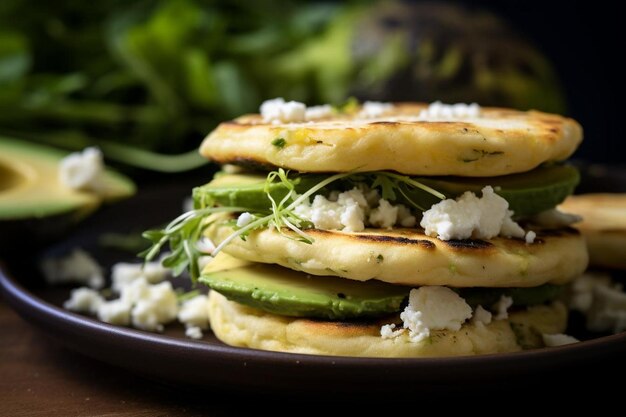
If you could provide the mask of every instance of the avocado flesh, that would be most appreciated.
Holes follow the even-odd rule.
[[[509,202],[509,209],[514,212],[515,217],[525,217],[553,208],[564,200],[568,195],[572,194],[579,181],[579,174],[576,168],[568,165],[552,165],[540,167],[525,173],[485,178],[451,177],[412,177],[416,180],[446,195],[447,198],[454,198],[468,191],[479,194],[483,187],[490,185],[494,187],[497,193]],[[265,176],[240,174],[241,175],[221,175],[208,184],[194,189],[193,195],[196,207],[204,207],[216,204],[227,206],[244,207],[249,210],[267,211],[271,206],[270,201],[265,191]],[[425,210],[440,201],[437,197],[418,189],[404,188],[403,193],[398,193],[398,202],[411,206],[409,200]],[[302,193],[327,177],[318,174],[297,176],[299,182],[295,186],[295,192]],[[287,188],[280,183],[271,183],[268,189],[273,199],[278,202],[288,193]],[[352,188],[354,184],[344,184],[346,189]]]
[[[526,306],[542,304],[549,302],[555,299],[562,293],[563,285],[544,284],[536,287],[526,287],[496,288],[474,287],[458,289],[454,289],[460,296],[464,298],[469,305],[473,307],[480,305],[487,308],[498,302],[501,296],[507,296],[513,298],[513,305],[518,306]]]
[[[383,317],[401,311],[412,287],[395,285],[374,280],[362,282],[335,277],[314,276],[275,265],[262,264],[239,260],[222,252],[204,268],[199,281],[233,301],[278,315],[338,320],[361,318]],[[541,304],[555,299],[561,292],[561,286],[547,284],[532,288],[472,288],[454,289],[473,307],[480,305],[488,308],[494,304],[504,295],[512,297],[514,306],[523,306]]]
[[[104,194],[98,194],[73,190],[62,185],[58,179],[59,163],[67,154],[55,149],[19,140],[0,137],[0,222],[28,219],[39,219],[67,214],[80,218],[94,210],[104,201],[112,201],[134,195],[135,187],[131,180],[108,169],[104,176]]]
[[[108,202],[132,196],[136,190],[131,180],[110,170],[106,171],[103,180],[104,194],[76,191],[62,185],[59,181],[59,163],[66,154],[55,149],[18,140],[0,137],[0,252],[5,254],[10,253],[22,253],[25,248],[32,250],[35,246],[49,242],[61,236],[79,221],[98,208],[103,201]]]
[[[214,290],[219,292],[231,300],[272,313],[285,316],[316,318],[334,320],[340,320],[364,317],[377,317],[384,316],[400,311],[402,303],[408,295],[410,288],[396,286],[377,281],[358,282],[335,277],[326,277],[314,276],[273,265],[255,263],[250,265],[218,272],[203,273],[199,280]]]
[[[488,178],[452,177],[429,178],[423,177],[417,179],[422,183],[442,192],[450,199],[462,195],[466,190],[479,194],[483,187],[489,185],[495,189],[496,193],[509,202],[509,209],[513,211],[516,218],[530,216],[555,207],[573,193],[580,180],[580,175],[577,169],[570,165],[557,164],[538,167],[528,172]],[[426,203],[428,207],[439,201],[436,197],[423,193],[419,193],[430,200]]]

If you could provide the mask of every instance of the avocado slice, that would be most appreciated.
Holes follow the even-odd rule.
[[[459,295],[465,299],[467,303],[473,307],[480,305],[487,308],[495,304],[499,300],[501,296],[507,296],[513,298],[513,305],[518,306],[523,306],[536,305],[546,303],[555,299],[562,293],[563,289],[562,285],[545,284],[537,287],[527,287],[493,288],[479,287],[454,289]]]
[[[238,259],[221,252],[203,270],[199,281],[233,301],[279,315],[337,320],[372,317],[381,317],[401,311],[412,287],[395,285],[375,280],[360,282],[337,277],[314,276],[275,265],[255,263]],[[547,284],[531,288],[470,288],[454,289],[473,308],[479,305],[488,308],[497,302],[502,295],[512,297],[514,306],[524,306],[542,304],[555,299],[561,294],[563,286]]]
[[[236,261],[228,255],[221,253],[203,271],[199,281],[233,301],[283,316],[305,317],[336,320],[340,320],[364,317],[376,317],[385,316],[400,311],[403,302],[408,295],[410,288],[372,280],[364,282],[354,281],[337,277],[313,276],[300,272],[274,265]],[[225,260],[229,263],[224,270],[218,265]]]
[[[483,187],[489,185],[493,187],[497,194],[509,202],[509,207],[517,218],[532,215],[555,207],[573,193],[580,180],[580,174],[575,167],[565,164],[553,164],[539,167],[524,173],[493,177],[421,177],[417,180],[443,193],[450,199],[462,195],[466,190],[479,194]],[[430,199],[431,205],[439,201],[435,197],[425,193],[418,194]]]
[[[569,165],[557,164],[539,167],[529,172],[496,177],[475,178],[463,177],[412,177],[416,180],[446,195],[447,198],[454,198],[468,191],[479,194],[483,187],[489,185],[493,186],[498,194],[507,200],[516,217],[529,216],[555,207],[573,192],[580,179],[577,169]],[[261,175],[246,174],[228,175],[224,174],[218,176],[211,182],[192,191],[196,207],[210,206],[216,203],[225,206],[245,207],[251,210],[267,211],[271,205],[265,190],[266,177]],[[426,210],[441,200],[436,197],[419,189],[402,188],[403,193],[398,193],[398,202],[410,205],[410,200]],[[294,176],[295,192],[302,193],[327,177],[315,174]],[[276,182],[269,185],[269,191],[274,201],[280,201],[289,191],[283,184]],[[344,189],[350,189],[355,185],[345,181],[339,181]]]
[[[245,207],[254,210],[268,210],[271,206],[271,202],[265,190],[266,176],[251,174],[226,174],[219,172],[211,182],[203,186],[195,187],[192,195],[196,208],[212,206],[216,203],[223,206]],[[296,192],[300,193],[305,192],[328,176],[316,175],[302,175],[293,178]],[[269,185],[268,190],[274,201],[279,202],[286,196],[289,191],[281,182],[274,182]]]
[[[109,202],[128,197],[134,194],[136,185],[128,178],[107,168],[104,178],[104,192],[99,194],[73,190],[62,185],[58,179],[58,171],[60,162],[67,154],[56,149],[20,140],[0,137],[0,247],[9,246],[15,236],[20,235],[22,241],[34,236],[60,232],[68,226],[83,218],[99,207],[102,202]]]

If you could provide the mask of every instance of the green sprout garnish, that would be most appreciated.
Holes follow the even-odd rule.
[[[155,258],[167,243],[172,253],[163,260],[164,266],[172,269],[175,276],[179,275],[187,268],[194,282],[200,275],[198,260],[203,256],[215,256],[236,238],[246,239],[251,232],[259,229],[273,228],[286,238],[294,239],[307,244],[312,244],[314,240],[305,231],[315,225],[299,216],[295,211],[298,206],[320,192],[331,184],[341,180],[349,185],[364,183],[372,184],[371,189],[379,188],[383,199],[396,202],[399,193],[412,205],[421,210],[425,210],[407,196],[407,191],[417,188],[441,199],[446,199],[443,194],[407,176],[388,172],[378,172],[364,173],[352,172],[336,174],[325,178],[301,194],[296,191],[296,187],[300,182],[300,177],[289,177],[289,172],[281,168],[267,174],[264,189],[271,205],[265,210],[253,209],[248,207],[220,206],[209,196],[196,201],[201,207],[185,213],[173,220],[164,229],[145,231],[142,236],[152,242],[152,247],[139,254],[147,262]],[[209,253],[200,249],[196,243],[203,238],[203,232],[216,221],[231,225],[234,231]],[[219,213],[241,213],[249,212],[252,220],[240,227],[232,218],[224,219],[216,219],[213,215]],[[278,201],[271,193],[271,187],[278,183],[288,192]]]

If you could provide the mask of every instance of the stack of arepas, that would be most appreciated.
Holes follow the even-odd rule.
[[[220,125],[202,142],[201,155],[225,166],[210,183],[194,189],[194,211],[159,237],[159,244],[169,241],[178,262],[184,257],[191,267],[204,250],[216,256],[204,269],[191,274],[210,287],[210,320],[215,336],[229,345],[298,353],[379,357],[429,357],[507,352],[543,346],[542,334],[563,333],[567,323],[567,309],[558,299],[563,287],[586,269],[588,256],[582,237],[555,208],[573,191],[579,179],[576,169],[564,163],[582,141],[582,128],[574,120],[551,114],[467,105],[368,102],[339,108],[315,106],[275,99],[264,103],[259,114],[247,115]],[[196,244],[203,235],[215,246]]]

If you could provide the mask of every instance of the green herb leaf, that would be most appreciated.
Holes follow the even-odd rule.
[[[284,138],[280,137],[278,137],[271,142],[271,144],[277,148],[281,149],[286,145],[286,141]]]

